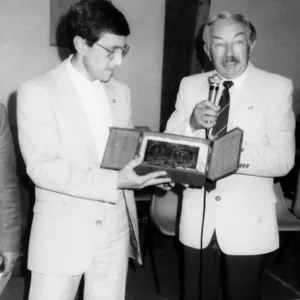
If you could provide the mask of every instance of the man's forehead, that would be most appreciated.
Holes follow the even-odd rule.
[[[235,34],[231,37],[237,38],[240,37],[240,38],[242,37],[247,38],[247,36],[245,32],[239,32]],[[219,40],[223,38],[225,36],[219,35],[215,34],[217,35],[212,34],[211,37],[211,39]]]
[[[122,36],[118,35],[108,32],[103,32],[105,33],[102,33],[99,39],[99,41],[107,43],[113,46],[113,45],[118,46],[124,46],[126,43],[126,36]]]
[[[226,34],[231,34],[235,36],[238,35],[246,35],[246,28],[244,24],[231,19],[223,19],[221,20],[217,20],[211,27],[211,37],[218,37]]]

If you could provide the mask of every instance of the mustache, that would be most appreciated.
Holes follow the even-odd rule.
[[[226,56],[222,61],[223,65],[225,63],[238,63],[241,61],[234,56]]]

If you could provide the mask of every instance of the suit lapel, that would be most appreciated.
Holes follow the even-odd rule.
[[[109,101],[109,106],[111,114],[112,120],[112,122],[113,126],[117,126],[117,117],[116,110],[117,102],[115,90],[114,86],[112,85],[110,81],[106,83],[104,83],[104,87],[108,97]]]
[[[86,142],[87,147],[92,157],[96,164],[99,164],[96,147],[95,146],[86,114],[85,113],[78,94],[69,76],[66,64],[64,61],[57,69],[57,79],[58,77],[57,85],[59,89],[60,93],[60,98],[57,102],[61,110],[73,125],[74,130],[81,135],[82,139]]]
[[[122,94],[117,95],[116,87],[113,83],[113,80],[112,80],[104,84],[109,100],[109,104],[111,112],[113,126],[120,127],[127,127],[132,126],[128,119],[127,113],[129,110],[126,103],[128,103],[122,97],[126,96]],[[122,197],[124,197],[130,232],[130,242],[133,255],[140,264],[142,264],[142,259],[140,251],[138,228],[136,213],[136,209],[134,197],[132,191],[123,191]]]
[[[133,126],[131,121],[130,108],[130,102],[128,98],[127,100],[128,95],[126,94],[126,90],[116,84],[116,83],[113,79],[108,82],[104,84],[109,100],[109,104],[112,118],[112,122],[113,126],[120,127],[132,128]]]
[[[57,91],[57,104],[60,108],[60,110],[73,127],[75,132],[80,135],[87,146],[87,148],[96,165],[99,165],[99,161],[95,144],[91,132],[89,123],[80,99],[72,81],[71,81],[67,65],[67,61],[64,61],[55,71],[54,78],[56,78],[55,87],[52,88]],[[109,106],[111,113],[112,121],[112,125],[118,127],[129,127],[131,123],[129,124],[127,113],[129,110],[127,102],[120,97],[124,95],[117,96],[116,86],[110,81],[104,84],[105,90],[109,99]]]

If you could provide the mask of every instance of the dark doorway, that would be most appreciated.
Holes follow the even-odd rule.
[[[201,71],[202,67],[201,66],[203,57],[200,57],[200,61],[196,58],[197,54],[195,51],[196,37],[199,30],[203,25],[207,19],[209,12],[210,0],[166,0],[164,51],[163,60],[163,70],[161,108],[161,112],[160,131],[164,130],[168,119],[173,111],[180,82],[182,78],[191,74]]]

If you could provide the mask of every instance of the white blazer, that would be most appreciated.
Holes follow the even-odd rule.
[[[115,203],[119,200],[117,190],[117,171],[101,169],[96,149],[86,116],[80,102],[79,96],[70,79],[65,61],[56,68],[36,78],[23,83],[18,90],[17,112],[19,140],[21,150],[26,166],[28,174],[35,184],[36,201],[34,207],[34,216],[31,233],[29,249],[28,268],[37,272],[55,275],[72,275],[84,273],[92,259],[95,236],[95,222],[100,221],[105,217],[105,202]],[[113,79],[104,85],[111,100],[110,106],[114,126],[123,127],[132,127],[131,118],[130,93],[128,87]],[[131,231],[132,239],[137,241],[138,252],[134,254],[141,263],[138,241],[138,228],[135,203],[132,191],[124,191],[123,195],[126,199],[129,215],[129,219],[132,224]]]
[[[234,255],[253,255],[271,252],[279,246],[278,232],[275,208],[276,198],[273,189],[273,178],[287,174],[294,164],[295,146],[294,136],[295,124],[294,114],[292,108],[292,98],[293,86],[291,80],[278,75],[259,70],[251,64],[247,68],[243,82],[237,93],[233,93],[235,98],[229,114],[228,130],[238,127],[244,131],[244,137],[239,168],[236,173],[218,181],[216,189],[207,194],[204,226],[203,247],[208,245],[215,229],[220,248],[224,253]],[[208,78],[212,72],[185,77],[181,83],[176,104],[176,109],[168,121],[166,131],[171,133],[192,135],[205,137],[205,130],[199,130],[193,134],[189,127],[189,119],[196,104],[208,98]],[[203,201],[203,189],[189,188],[184,191],[179,234],[180,241],[185,245],[196,248],[200,248],[200,234],[202,223]]]

